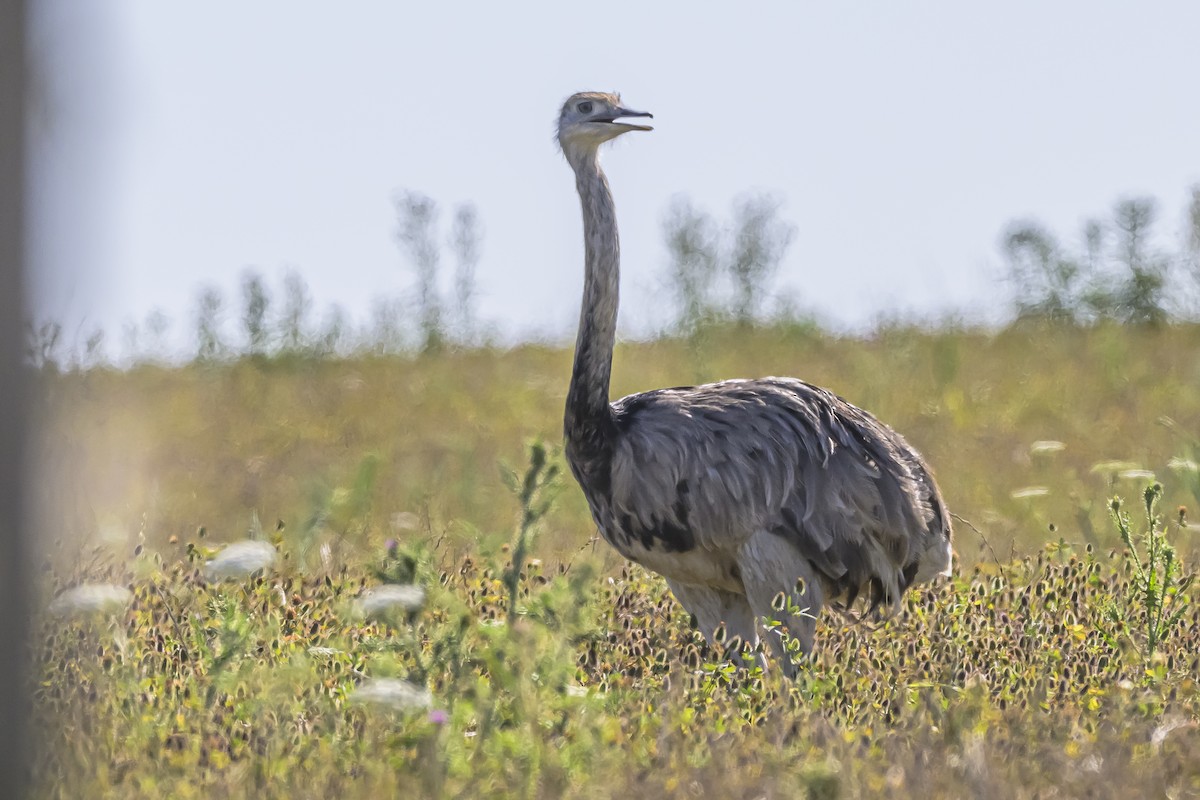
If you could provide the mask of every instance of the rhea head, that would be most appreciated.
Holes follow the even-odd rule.
[[[624,118],[643,117],[653,117],[649,112],[636,111],[623,106],[619,95],[614,93],[582,92],[571,96],[564,104],[559,117],[557,139],[564,154],[570,160],[578,156],[594,155],[601,144],[629,131],[651,131],[650,126],[618,121]]]

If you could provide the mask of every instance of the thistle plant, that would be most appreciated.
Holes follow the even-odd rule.
[[[518,478],[516,472],[503,464],[501,468],[502,477],[506,485],[518,498],[521,510],[512,548],[511,566],[504,574],[504,583],[508,593],[508,619],[510,624],[515,616],[519,581],[533,533],[538,522],[548,513],[557,490],[559,466],[553,462],[545,445],[538,440],[529,444],[529,462],[523,477]]]
[[[1110,511],[1125,547],[1125,559],[1133,574],[1133,595],[1108,601],[1104,609],[1105,617],[1133,642],[1146,663],[1151,661],[1169,633],[1177,624],[1186,610],[1190,599],[1188,592],[1196,575],[1185,573],[1176,551],[1167,539],[1166,526],[1156,510],[1163,491],[1161,484],[1153,483],[1146,488],[1143,495],[1145,530],[1139,537],[1141,550],[1135,538],[1130,515],[1123,510],[1123,499],[1115,496],[1110,502]]]

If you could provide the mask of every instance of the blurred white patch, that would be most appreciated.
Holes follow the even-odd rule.
[[[1095,474],[1100,473],[1114,474],[1129,470],[1140,469],[1140,466],[1133,462],[1117,460],[1109,460],[1095,463],[1091,468],[1091,472]]]
[[[307,649],[307,653],[314,656],[324,656],[326,657],[340,654],[344,651],[332,647],[316,646],[312,646]]]
[[[106,545],[114,547],[118,547],[127,544],[131,539],[131,533],[121,522],[114,520],[106,520],[100,523],[98,532],[100,541]]]
[[[393,611],[412,612],[420,610],[425,604],[425,592],[420,586],[408,584],[386,584],[365,590],[358,599],[356,605],[359,615],[368,619],[384,616]]]
[[[1047,496],[1051,493],[1047,487],[1039,486],[1030,486],[1021,488],[1013,491],[1010,496],[1014,499],[1025,499]]]
[[[1193,728],[1197,726],[1196,722],[1177,717],[1166,720],[1154,730],[1151,736],[1151,744],[1154,750],[1159,750],[1169,734],[1178,729],[1183,728]]]
[[[382,678],[365,681],[349,695],[348,700],[357,703],[380,705],[397,710],[414,710],[428,708],[432,702],[432,696],[428,690],[406,681],[398,679]]]
[[[1030,452],[1035,455],[1040,454],[1047,454],[1059,452],[1065,449],[1066,445],[1062,441],[1048,440],[1040,440],[1032,443],[1030,447]]]
[[[243,540],[228,545],[211,560],[206,563],[206,575],[211,580],[220,580],[242,578],[250,575],[259,570],[264,570],[273,566],[277,559],[277,551],[270,543],[258,540]]]
[[[1194,461],[1189,459],[1173,458],[1168,463],[1168,467],[1175,471],[1196,473],[1200,471],[1200,466]]]
[[[1129,480],[1151,480],[1155,479],[1155,472],[1143,469],[1127,469],[1118,473],[1118,478]]]
[[[395,532],[416,530],[420,524],[420,519],[418,515],[412,512],[395,512],[391,518],[391,527]]]
[[[57,616],[68,617],[79,617],[115,615],[124,611],[132,601],[132,593],[124,587],[108,584],[83,584],[60,594],[49,606],[49,612]]]

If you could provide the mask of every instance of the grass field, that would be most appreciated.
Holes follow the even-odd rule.
[[[1123,494],[1137,530],[1144,486],[1161,482],[1163,515],[1185,569],[1200,559],[1200,532],[1179,508],[1200,506],[1200,327],[1015,328],[998,334],[889,328],[867,339],[835,339],[801,326],[711,331],[700,351],[673,340],[618,347],[614,394],[730,376],[792,374],[831,388],[890,423],[928,456],[958,523],[956,578],[910,594],[899,616],[875,625],[828,618],[818,631],[818,652],[795,684],[732,666],[705,646],[657,578],[625,564],[599,543],[577,487],[564,480],[516,576],[509,573],[519,503],[502,480],[501,461],[523,472],[527,440],[558,441],[570,352],[542,345],[405,359],[275,360],[42,375],[34,458],[46,568],[42,600],[83,581],[113,582],[133,592],[124,611],[72,620],[46,615],[37,640],[38,792],[51,797],[325,796],[608,796],[636,790],[669,796],[833,798],[923,792],[931,796],[1200,796],[1200,609],[1193,589],[1173,597],[1183,615],[1160,644],[1147,647],[1152,614],[1108,512],[1112,494]],[[268,575],[213,584],[202,575],[210,550],[249,532],[276,543],[285,557]],[[417,581],[427,594],[421,608],[372,620],[355,611],[355,596],[387,576]],[[379,678],[402,678],[431,693],[391,703],[356,702]]]

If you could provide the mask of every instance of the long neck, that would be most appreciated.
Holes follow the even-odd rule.
[[[610,433],[612,413],[609,404],[609,390],[618,306],[619,282],[619,242],[614,203],[608,183],[598,163],[595,150],[568,158],[575,172],[582,210],[585,246],[585,269],[584,290],[574,360],[565,413],[565,431],[569,445],[596,447]]]

